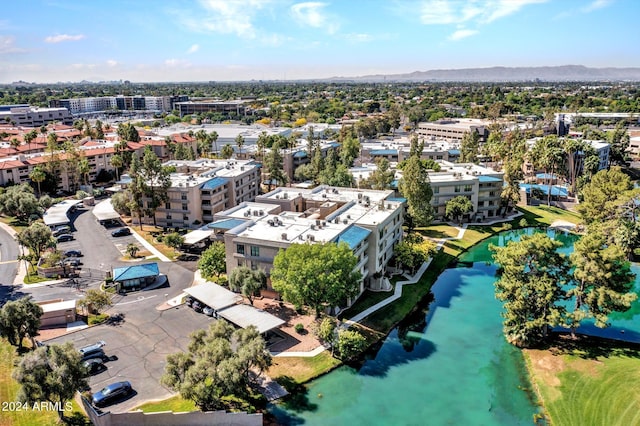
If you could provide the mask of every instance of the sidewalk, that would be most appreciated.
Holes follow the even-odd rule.
[[[140,244],[142,244],[144,248],[150,252],[160,260],[163,262],[171,262],[171,260],[159,251],[150,243],[137,233],[133,227],[134,226],[130,226],[132,234]]]
[[[17,270],[13,282],[14,285],[20,285],[24,284],[24,278],[26,275],[26,262],[21,261],[17,261]],[[7,232],[11,237],[15,239],[17,232],[10,226],[3,222],[0,222],[0,228]],[[18,249],[20,253],[24,253],[24,248],[18,244]],[[8,259],[5,261],[12,261],[16,259]],[[0,259],[1,262],[5,259]]]

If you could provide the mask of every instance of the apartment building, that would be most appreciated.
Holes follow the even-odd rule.
[[[0,122],[10,122],[17,126],[38,127],[55,122],[69,125],[73,125],[73,118],[67,108],[44,108],[25,106],[17,106],[6,110],[0,111]]]
[[[66,108],[74,115],[112,110],[127,110],[164,112],[168,112],[172,110],[176,102],[188,101],[188,96],[129,96],[119,95],[113,96],[76,98],[51,100],[49,106]]]
[[[49,163],[55,159],[58,163],[55,173],[58,179],[57,190],[68,191],[75,191],[82,182],[81,178],[73,173],[73,168],[65,167],[65,161],[71,160],[71,156],[63,151],[57,151],[52,154],[43,152],[31,154],[19,154],[0,158],[0,186],[14,183],[18,184],[30,182],[29,174],[37,166],[46,169]],[[141,157],[144,150],[144,145],[137,143],[130,142],[124,147],[120,146],[116,149],[116,142],[99,140],[91,140],[77,147],[80,156],[87,158],[90,168],[87,181],[92,184],[101,171],[111,172],[115,170],[111,164],[111,158],[118,150],[132,152],[132,154]]]
[[[373,163],[379,158],[384,158],[390,162],[400,162],[408,158],[410,154],[410,138],[397,138],[392,141],[384,141],[366,142],[361,145],[360,161],[363,163]],[[421,159],[429,159],[439,161],[446,161],[455,162],[459,159],[460,151],[460,144],[456,142],[423,140],[423,150],[421,153]]]
[[[462,219],[481,222],[497,217],[500,209],[500,197],[504,184],[503,173],[489,168],[470,163],[452,163],[442,161],[441,166],[441,171],[429,173],[430,183],[433,193],[431,201],[434,211],[436,221],[445,221],[446,202],[457,196],[465,196],[470,200],[473,206],[473,211]]]
[[[462,219],[476,221],[487,220],[497,216],[500,206],[500,195],[504,184],[503,173],[489,168],[470,163],[454,163],[446,161],[438,160],[442,170],[438,172],[429,172],[430,183],[433,193],[431,204],[434,209],[435,221],[446,221],[445,214],[447,201],[457,196],[465,196],[472,202],[473,212]],[[378,167],[374,164],[369,163],[349,169],[357,184],[368,178]],[[395,170],[395,179],[392,183],[392,188],[397,189],[397,185],[402,177],[402,170]]]
[[[257,197],[255,203],[244,203],[215,215],[214,222],[208,225],[212,229],[222,228],[226,252],[227,272],[239,266],[264,269],[268,273],[279,250],[288,248],[291,244],[334,242],[346,242],[359,260],[356,267],[363,276],[360,293],[366,288],[377,290],[388,290],[382,276],[388,263],[392,256],[395,245],[401,240],[406,200],[394,197],[393,191],[380,191],[320,186],[312,189],[277,188],[269,193]],[[345,306],[349,306],[356,299],[345,301]]]
[[[445,119],[435,122],[426,122],[418,123],[418,127],[415,131],[420,139],[433,141],[442,140],[453,142],[461,142],[464,134],[474,132],[478,134],[480,143],[486,142],[489,135],[488,122],[477,119]]]
[[[247,114],[248,110],[247,105],[251,100],[238,99],[240,100],[222,101],[200,101],[196,102],[192,101],[180,102],[175,103],[174,107],[179,113],[180,117],[184,117],[186,115],[200,114],[212,112],[216,112],[225,115],[230,115],[243,116]]]
[[[215,214],[243,202],[253,201],[258,194],[260,179],[259,167],[251,161],[202,159],[193,161],[170,161],[163,164],[167,166],[172,166],[176,168],[176,172],[171,174],[171,185],[167,192],[168,200],[161,206],[156,209],[155,218],[157,225],[167,228],[175,228],[194,229],[212,221]],[[151,200],[147,198],[143,198],[143,205],[148,206]],[[153,218],[143,218],[144,223],[153,223]]]

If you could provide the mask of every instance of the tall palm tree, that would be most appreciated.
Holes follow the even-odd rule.
[[[90,170],[90,165],[87,158],[86,157],[82,157],[78,163],[78,172],[82,177],[85,187],[88,183],[88,177]]]
[[[111,156],[110,161],[111,165],[115,168],[116,176],[116,181],[120,180],[119,179],[119,170],[123,165],[123,160],[122,156],[118,154],[115,154]]]
[[[235,139],[236,144],[238,148],[238,154],[241,154],[242,152],[242,147],[244,146],[245,142],[244,137],[240,134],[239,133]]]
[[[217,157],[218,154],[217,141],[219,136],[217,132],[216,131],[212,131],[209,135],[210,140],[212,141],[215,147],[215,151]]]
[[[38,189],[38,195],[41,196],[41,188],[40,184],[46,179],[46,174],[44,170],[39,166],[35,166],[29,175],[29,176],[32,181],[37,183]]]
[[[31,146],[31,142],[37,137],[37,133],[35,129],[32,130],[24,135],[23,138],[26,144],[28,144],[29,150],[30,151]]]

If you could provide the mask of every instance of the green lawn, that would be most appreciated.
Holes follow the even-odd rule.
[[[167,411],[180,412],[188,412],[197,410],[196,404],[192,401],[183,399],[180,395],[175,396],[161,401],[146,403],[135,408],[147,413]]]
[[[314,357],[274,357],[272,360],[272,365],[267,372],[267,375],[280,383],[289,381],[297,383],[304,383],[331,370],[340,364],[340,361],[333,357],[329,351],[325,351]]]
[[[11,376],[14,364],[18,359],[15,348],[8,344],[5,339],[0,339],[0,401],[5,402],[17,401],[17,396],[20,386]],[[58,417],[55,411],[3,411],[0,414],[0,426],[26,426],[41,425],[45,426],[58,424]],[[75,401],[72,401],[73,407],[73,412],[65,412],[67,418],[73,418],[71,424],[78,425],[90,424],[81,409]]]
[[[517,207],[523,214],[530,226],[547,226],[556,220],[564,220],[576,224],[583,222],[581,216],[577,213],[551,206],[542,205],[537,207],[530,206],[524,207]],[[514,221],[517,222],[522,219],[519,218]]]
[[[528,366],[532,374],[532,378],[541,397],[546,411],[553,425],[562,426],[598,426],[602,425],[613,426],[640,425],[640,350],[599,346],[591,347],[592,343],[587,343],[587,349],[573,349],[531,350],[525,351]]]

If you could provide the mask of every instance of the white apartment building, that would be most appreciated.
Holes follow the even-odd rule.
[[[175,228],[194,229],[212,221],[215,214],[243,202],[253,201],[257,195],[260,182],[260,174],[259,167],[251,161],[201,159],[192,161],[169,161],[163,165],[176,167],[176,172],[171,174],[171,186],[168,191],[168,200],[161,206],[157,208],[155,213],[156,225],[167,228]],[[153,218],[143,218],[144,223],[153,223]],[[143,205],[149,205],[150,199],[144,198]]]
[[[57,122],[62,124],[69,125],[73,125],[73,120],[67,108],[50,108],[28,107],[14,107],[6,111],[0,111],[0,122],[5,122],[8,118],[9,122],[14,122],[16,126],[35,127],[39,127],[53,122]]]
[[[279,250],[288,248],[292,244],[331,242],[346,242],[359,260],[356,268],[363,276],[360,293],[366,288],[377,290],[388,290],[382,276],[391,257],[395,246],[401,240],[405,200],[393,197],[393,191],[380,191],[320,186],[312,189],[279,188],[256,198],[256,203],[244,203],[215,215],[215,220],[207,227],[223,230],[228,272],[239,266],[264,269],[268,273]],[[353,303],[355,299],[344,302],[346,307]]]
[[[444,119],[436,122],[423,122],[419,123],[416,132],[421,139],[434,141],[439,140],[444,140],[452,142],[461,142],[465,133],[477,132],[480,137],[480,142],[486,142],[489,135],[488,126],[488,122],[477,119]]]

